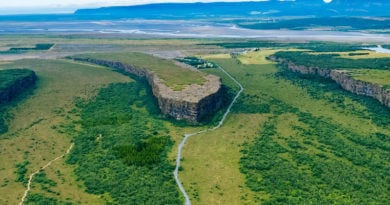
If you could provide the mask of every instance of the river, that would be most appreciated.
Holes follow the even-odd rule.
[[[383,48],[381,45],[376,46],[378,47],[364,47],[363,49],[374,51],[378,53],[383,53],[390,54],[390,49]]]

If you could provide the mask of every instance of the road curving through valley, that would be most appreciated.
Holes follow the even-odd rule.
[[[174,177],[177,184],[179,188],[185,199],[185,205],[191,205],[191,203],[190,198],[185,190],[183,185],[180,180],[178,175],[181,162],[182,151],[188,139],[191,137],[199,134],[213,131],[221,127],[223,124],[228,115],[229,114],[232,107],[244,89],[242,85],[232,76],[225,70],[221,67],[217,65],[219,69],[238,85],[240,89],[233,99],[226,111],[219,122],[215,127],[199,131],[194,133],[190,133],[184,134],[184,137],[178,147],[178,151],[176,161],[176,166],[174,172]]]

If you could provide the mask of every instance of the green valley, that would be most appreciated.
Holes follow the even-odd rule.
[[[7,108],[1,112],[9,129],[0,135],[0,178],[0,204],[183,204],[186,199],[176,183],[173,175],[179,146],[186,133],[198,133],[185,141],[180,158],[179,178],[192,204],[386,204],[390,202],[390,168],[390,109],[374,98],[355,94],[345,90],[334,80],[318,75],[292,72],[291,65],[344,71],[354,80],[376,84],[385,88],[389,87],[388,62],[390,56],[359,49],[364,45],[358,43],[257,41],[238,39],[128,39],[115,37],[95,39],[87,36],[54,36],[18,36],[21,48],[42,43],[53,45],[49,50],[35,50],[33,59],[30,53],[0,54],[0,71],[12,68],[27,68],[35,72],[38,79],[34,89],[22,95],[23,99],[7,104]],[[208,120],[197,123],[175,120],[162,114],[156,97],[146,79],[115,68],[100,66],[87,61],[74,61],[70,58],[102,59],[132,65],[155,72],[170,86],[200,86],[208,73],[222,78],[224,107],[214,113],[209,113]],[[224,111],[240,89],[235,80],[245,88],[229,112]],[[7,47],[16,37],[4,37],[0,47]],[[224,113],[227,119],[218,127]],[[196,67],[189,68],[176,60]],[[104,49],[117,50],[110,53]],[[275,59],[285,59],[276,63]],[[21,201],[26,192],[25,200]]]

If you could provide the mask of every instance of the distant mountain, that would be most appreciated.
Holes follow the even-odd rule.
[[[250,18],[273,17],[312,16],[310,17],[347,17],[351,16],[358,17],[367,17],[390,16],[390,0],[334,0],[330,3],[326,3],[321,0],[294,0],[296,1],[286,0],[283,1],[275,0],[259,2],[230,2],[208,3],[170,3],[152,4],[132,6],[127,6],[107,7],[92,9],[80,9],[75,12],[76,16],[99,16],[99,18],[109,18],[107,19],[124,18],[155,19],[192,19],[215,18]]]
[[[208,3],[168,3],[127,6],[107,7],[92,9],[80,9],[72,14],[12,15],[0,15],[0,32],[12,33],[17,32],[45,32],[50,30],[59,32],[68,30],[75,31],[90,32],[112,30],[116,32],[128,31],[135,32],[158,32],[170,30],[188,32],[190,28],[207,25],[215,27],[242,28],[258,30],[272,30],[276,29],[295,30],[336,31],[363,31],[373,33],[390,34],[390,0],[334,0],[330,3],[326,3],[322,0],[271,0],[264,2],[230,2]],[[138,21],[138,19],[145,20],[203,20],[190,23],[177,24],[177,22],[170,22],[166,24],[160,24],[155,21]],[[98,21],[113,21],[107,25]],[[16,22],[29,22],[22,24]]]

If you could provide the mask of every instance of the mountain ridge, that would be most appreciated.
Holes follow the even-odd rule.
[[[195,19],[207,18],[242,17],[250,18],[265,17],[300,16],[327,17],[340,16],[353,16],[357,17],[366,16],[390,16],[390,2],[385,2],[377,0],[371,0],[367,1],[361,0],[354,1],[340,0],[334,0],[330,3],[326,3],[320,0],[315,1],[303,0],[297,0],[295,1],[261,1],[231,2],[218,2],[204,3],[200,2],[192,3],[165,3],[149,4],[129,6],[122,6],[104,7],[92,9],[78,9],[74,14],[79,16],[88,15],[98,15],[115,18],[121,18],[125,17],[130,18],[159,19],[184,19],[188,18]]]

